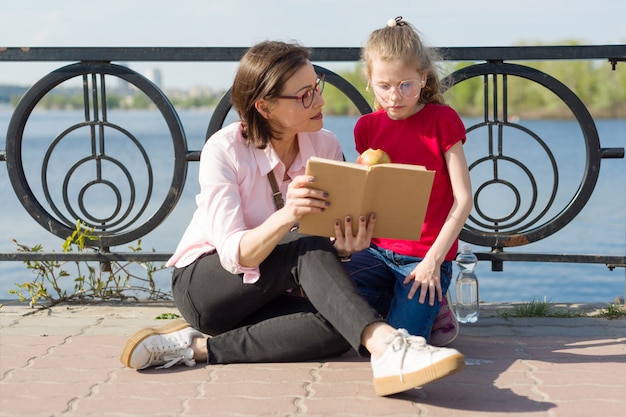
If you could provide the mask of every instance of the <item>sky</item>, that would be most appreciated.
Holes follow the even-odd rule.
[[[204,47],[223,46],[246,47],[267,39],[296,41],[308,47],[360,47],[371,31],[385,25],[388,19],[400,15],[418,28],[427,44],[434,46],[509,46],[532,43],[556,45],[572,40],[591,45],[626,44],[626,1],[596,0],[592,2],[577,0],[526,0],[522,2],[510,0],[450,0],[443,2],[416,0],[320,0],[307,2],[295,0],[117,0],[26,0],[14,1],[2,0],[0,19],[0,47],[158,47]],[[195,86],[229,87],[237,64],[203,63],[129,63],[134,70],[145,74],[157,67],[162,71],[164,88],[187,88]],[[0,84],[30,85],[52,70],[67,64],[63,62],[31,63],[9,63],[0,61]],[[326,65],[331,69],[342,69]]]

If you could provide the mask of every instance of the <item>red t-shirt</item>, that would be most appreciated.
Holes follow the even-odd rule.
[[[374,238],[372,242],[383,248],[405,255],[423,257],[435,241],[450,211],[453,201],[453,193],[444,155],[457,141],[465,141],[465,128],[458,114],[449,105],[427,104],[421,110],[407,119],[399,120],[391,120],[383,109],[360,117],[355,126],[354,133],[357,152],[361,153],[369,148],[381,149],[388,153],[392,162],[421,165],[436,172],[420,240],[416,241]],[[458,239],[452,246],[446,256],[445,260],[453,260],[457,252]]]

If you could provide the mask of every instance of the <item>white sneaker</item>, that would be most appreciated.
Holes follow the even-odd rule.
[[[120,359],[125,366],[136,369],[144,369],[153,366],[158,366],[157,369],[168,368],[176,364],[181,363],[191,367],[197,364],[193,358],[194,353],[190,346],[193,338],[204,336],[200,332],[194,329],[185,320],[176,320],[158,328],[146,328],[139,331],[130,337],[125,346]]]
[[[422,386],[428,383],[460,371],[466,366],[464,356],[455,349],[434,347],[427,344],[423,337],[410,336],[405,329],[398,329],[387,340],[388,346],[382,357],[375,360],[372,356],[371,363],[373,371],[375,393],[380,396],[386,396]]]

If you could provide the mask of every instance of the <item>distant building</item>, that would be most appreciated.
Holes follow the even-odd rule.
[[[143,75],[155,84],[160,89],[162,89],[162,71],[158,68],[152,68],[148,70],[147,70]]]

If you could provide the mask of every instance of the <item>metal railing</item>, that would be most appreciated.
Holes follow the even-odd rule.
[[[77,218],[95,230],[94,251],[78,253],[0,252],[0,261],[52,260],[97,261],[105,264],[112,261],[160,261],[168,259],[171,253],[111,252],[110,247],[136,240],[158,227],[177,204],[185,183],[188,163],[199,160],[200,151],[188,149],[185,134],[177,112],[164,92],[143,76],[126,67],[111,62],[165,61],[170,62],[237,62],[247,48],[0,48],[0,62],[73,62],[44,76],[23,95],[13,112],[7,132],[6,151],[0,151],[0,160],[5,160],[10,181],[24,208],[45,230],[63,239],[73,232]],[[524,245],[538,241],[559,231],[579,214],[591,196],[597,181],[602,158],[624,158],[624,148],[602,148],[594,120],[583,102],[564,84],[550,75],[518,62],[528,60],[539,61],[562,60],[604,60],[615,71],[626,58],[626,45],[597,46],[493,47],[440,48],[440,53],[447,61],[469,61],[473,63],[447,76],[445,84],[453,86],[469,80],[482,79],[484,102],[482,115],[477,123],[467,126],[467,134],[476,134],[485,145],[485,152],[469,162],[475,191],[474,210],[461,234],[461,240],[492,248],[490,252],[478,253],[479,260],[491,261],[493,270],[501,270],[504,261],[568,262],[605,264],[610,268],[626,265],[626,255],[579,255],[505,252],[505,248]],[[518,123],[509,112],[508,93],[517,80],[538,84],[554,93],[569,110],[580,128],[584,158],[584,172],[575,191],[557,208],[556,196],[560,191],[559,167],[555,153],[559,150],[537,133]],[[171,141],[166,148],[171,161],[168,190],[155,190],[155,172],[149,145],[125,128],[110,121],[107,100],[112,80],[124,82],[145,94],[162,116]],[[25,152],[31,145],[25,141],[24,130],[33,123],[32,112],[43,98],[62,84],[78,80],[82,83],[84,119],[66,128],[54,138],[39,162],[41,166],[39,179],[25,165]],[[356,88],[342,77],[317,62],[358,62],[360,48],[312,48],[317,70],[350,99],[361,114],[372,111],[369,103]],[[532,139],[547,162],[545,168],[552,179],[546,188],[524,161],[506,152],[503,145],[509,136],[520,133]],[[480,194],[493,185],[505,187],[512,196],[512,210],[495,215],[481,203]],[[76,145],[77,132],[81,132],[81,145],[89,149],[84,158],[67,164],[63,173],[50,167],[69,141]],[[218,104],[207,126],[206,138],[223,126],[230,109],[229,90]],[[105,210],[94,210],[86,197],[94,187],[106,187],[114,197]],[[528,177],[529,186],[523,190],[501,175],[506,164],[514,166]],[[489,165],[489,174],[476,181],[473,175],[485,165]],[[112,170],[116,172],[115,181],[106,177]],[[142,167],[139,175],[132,169]]]

